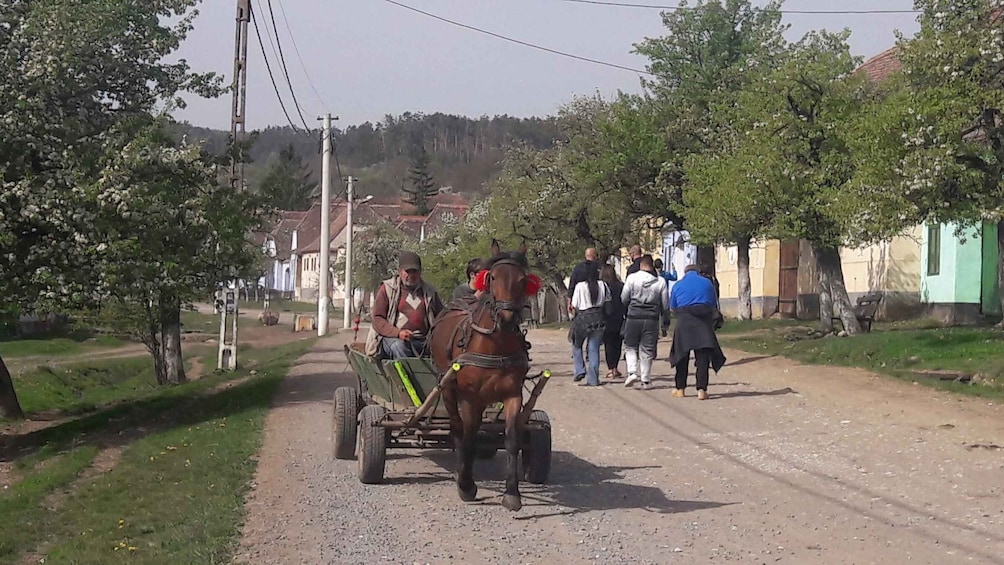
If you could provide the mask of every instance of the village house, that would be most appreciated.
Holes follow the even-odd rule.
[[[432,198],[430,215],[418,216],[409,214],[411,208],[395,197],[377,197],[353,207],[353,233],[357,236],[362,231],[378,222],[387,222],[420,243],[452,218],[462,218],[466,213],[468,206],[462,195],[443,193]],[[316,302],[320,278],[320,254],[322,243],[320,236],[320,203],[316,201],[294,230],[299,246],[294,247],[294,255],[298,257],[294,290],[294,299],[307,302]],[[329,284],[331,300],[336,301],[344,300],[346,291],[342,273],[336,272],[335,266],[344,258],[347,235],[347,202],[341,199],[331,202],[330,221],[330,235]]]
[[[953,224],[927,224],[917,226],[890,240],[854,249],[840,249],[845,283],[852,303],[865,294],[879,294],[883,297],[877,318],[890,320],[926,316],[948,323],[972,323],[984,316],[1000,315],[997,282],[997,224],[985,223],[960,237],[956,235],[957,226]],[[768,317],[776,313],[807,319],[819,318],[819,289],[812,250],[806,242],[767,240],[753,243],[750,254],[750,269],[754,318]],[[737,247],[720,245],[716,250],[716,269],[721,288],[722,309],[726,315],[735,316],[738,312],[738,284]],[[898,48],[894,47],[868,60],[857,70],[873,81],[883,80],[901,68],[897,55]]]

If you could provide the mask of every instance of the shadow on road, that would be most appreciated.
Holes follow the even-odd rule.
[[[629,476],[632,471],[662,469],[662,466],[600,466],[568,452],[554,452],[549,484],[537,485],[521,482],[520,488],[526,507],[556,507],[554,512],[517,517],[524,520],[597,511],[625,509],[638,509],[661,514],[681,513],[736,504],[711,501],[671,500],[661,489],[632,482]],[[414,473],[396,477],[388,477],[386,483],[394,485],[426,485],[452,481],[457,459],[452,451],[424,451],[420,456],[435,463],[443,469],[442,473]],[[506,455],[502,452],[493,459],[475,461],[475,476],[482,493],[504,491]],[[479,496],[478,503],[495,505],[499,503],[497,494]]]
[[[789,386],[781,389],[770,391],[739,391],[719,393],[714,393],[710,395],[710,400],[719,399],[756,397],[779,396],[790,394],[799,394]]]
[[[776,357],[776,355],[764,355],[760,356],[754,356],[746,357],[733,361],[727,362],[725,366],[728,367],[732,367],[744,365],[754,363],[763,360],[771,359]]]

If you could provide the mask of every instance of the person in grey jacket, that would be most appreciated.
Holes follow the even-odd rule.
[[[666,281],[655,272],[653,258],[649,255],[644,255],[639,261],[640,270],[628,276],[625,281],[621,296],[623,302],[626,306],[626,321],[624,327],[624,343],[628,375],[624,385],[629,387],[640,379],[643,388],[648,388],[653,359],[657,356],[657,348],[660,316],[666,307],[665,300]]]

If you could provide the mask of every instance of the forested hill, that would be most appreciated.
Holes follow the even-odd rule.
[[[396,117],[388,115],[382,122],[353,125],[335,132],[336,151],[343,175],[353,175],[360,179],[360,193],[380,195],[396,193],[408,182],[408,171],[417,147],[424,146],[432,158],[432,172],[436,183],[441,186],[452,186],[455,191],[473,195],[481,193],[483,185],[497,174],[506,146],[520,141],[537,148],[549,148],[559,134],[555,118],[517,118],[506,116],[473,118],[439,113],[429,115],[406,113]],[[283,149],[290,144],[319,181],[320,175],[320,135],[296,131],[287,126],[257,131],[247,175],[249,184],[253,186]],[[224,153],[229,132],[179,124],[180,133],[187,136],[188,141],[206,141],[208,151],[218,154]]]

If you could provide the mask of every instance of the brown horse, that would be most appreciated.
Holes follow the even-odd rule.
[[[482,422],[482,416],[487,406],[502,402],[505,422],[505,447],[507,454],[507,479],[502,505],[509,510],[519,510],[522,504],[518,486],[517,466],[521,425],[518,418],[523,406],[523,385],[529,369],[527,345],[519,325],[527,293],[528,269],[525,244],[514,252],[503,252],[494,239],[491,246],[492,257],[486,263],[485,290],[477,302],[462,310],[449,310],[437,320],[428,340],[432,356],[439,370],[445,372],[455,361],[462,365],[454,380],[443,388],[443,400],[449,414],[451,432],[458,454],[459,471],[456,476],[459,495],[462,500],[468,502],[475,500],[478,491],[473,476],[473,462],[475,455],[475,439]]]

